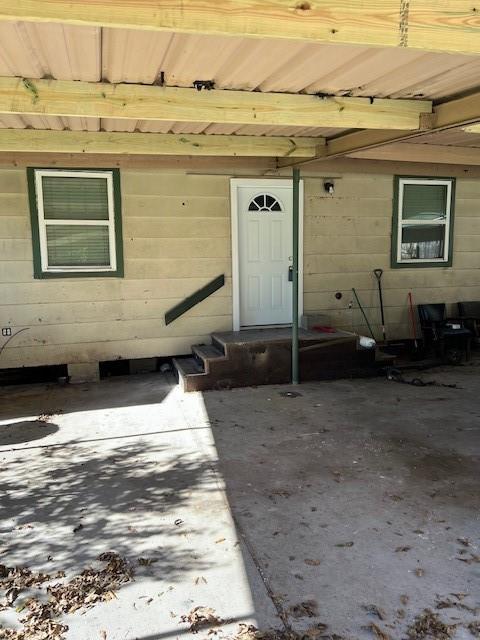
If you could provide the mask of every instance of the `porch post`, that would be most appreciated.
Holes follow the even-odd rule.
[[[299,168],[293,168],[293,262],[292,266],[293,270],[292,277],[292,338],[292,384],[299,384],[299,337],[298,314],[298,278],[299,246],[299,194],[300,172]]]

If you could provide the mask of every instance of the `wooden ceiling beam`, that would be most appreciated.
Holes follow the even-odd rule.
[[[233,136],[223,135],[138,133],[63,131],[20,129],[0,129],[0,152],[23,152],[132,155],[206,156],[307,158],[317,156],[325,144],[324,138],[298,138],[255,136]]]
[[[420,50],[475,54],[480,54],[480,39],[478,35],[480,20],[478,9],[471,0],[443,0],[437,3],[430,0],[386,0],[367,2],[360,0],[223,0],[190,0],[186,3],[175,0],[100,0],[89,2],[82,0],[0,0],[0,20],[13,20],[43,22],[57,22],[76,25],[90,25],[107,27],[250,37],[275,38],[321,43],[336,43],[366,46],[400,47]]]
[[[118,84],[70,81],[25,79],[12,77],[0,77],[0,113],[144,120],[152,120],[272,126],[331,127],[351,128],[415,130],[420,127],[420,114],[431,112],[432,106],[431,101],[356,98],[348,97],[320,97],[312,95],[220,90],[197,90],[193,88],[164,87],[135,84]]]
[[[480,119],[480,91],[468,96],[448,101],[442,104],[435,106],[429,120],[428,127],[422,130],[412,132],[390,131],[381,130],[375,131],[363,130],[343,135],[327,140],[326,151],[318,158],[295,162],[285,161],[281,163],[282,168],[293,166],[303,166],[316,160],[333,159],[338,157],[349,156],[354,153],[377,148],[397,142],[405,142],[410,139],[425,136],[435,132],[477,123]]]
[[[480,165],[480,148],[468,147],[458,147],[447,145],[434,145],[419,143],[398,142],[380,147],[351,153],[346,157],[355,158],[377,160],[428,163],[476,165]]]

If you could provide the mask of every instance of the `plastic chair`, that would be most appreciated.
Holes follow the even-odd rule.
[[[464,322],[466,327],[470,330],[474,337],[476,343],[480,342],[480,301],[465,301],[457,303],[460,317]]]
[[[465,359],[469,361],[472,334],[470,330],[466,328],[463,319],[459,318],[447,318],[446,313],[446,305],[443,303],[425,304],[417,305],[425,346],[433,349],[440,354],[441,358],[456,364],[460,362],[461,358],[461,352],[458,348],[458,344],[461,344],[465,353]]]

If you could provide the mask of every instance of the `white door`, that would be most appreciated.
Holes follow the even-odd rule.
[[[252,326],[288,324],[292,322],[292,283],[290,279],[292,262],[292,187],[290,181],[277,182],[273,180],[253,181],[252,186],[247,183],[237,185],[238,263],[238,286],[240,326],[245,327]]]

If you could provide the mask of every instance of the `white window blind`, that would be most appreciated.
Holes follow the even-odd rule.
[[[98,272],[116,270],[115,220],[112,172],[40,170],[35,171],[35,185],[38,215],[40,248],[42,272]]]

